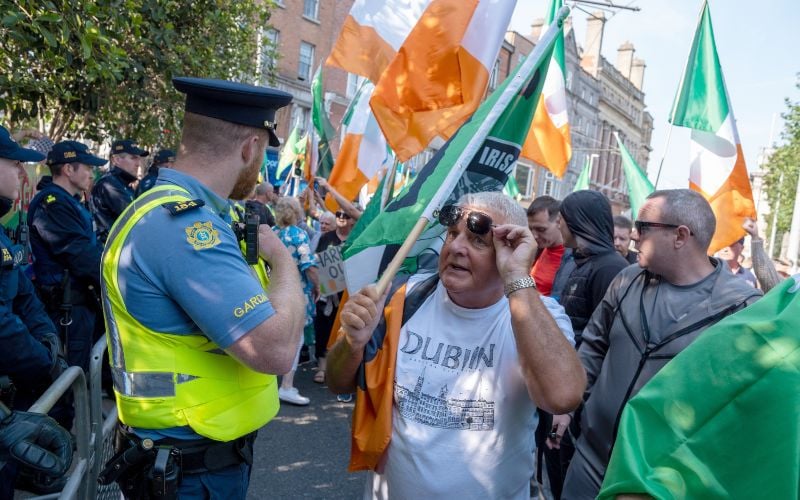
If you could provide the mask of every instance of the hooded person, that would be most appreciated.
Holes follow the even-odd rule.
[[[594,311],[602,300],[611,282],[629,264],[614,248],[614,224],[610,204],[605,195],[597,191],[581,190],[568,195],[561,203],[559,210],[562,222],[559,226],[562,234],[564,246],[573,249],[573,258],[560,267],[553,282],[564,282],[559,301],[572,321],[576,350],[580,346],[583,331]],[[555,499],[560,498],[565,476],[574,451],[569,435],[555,443],[552,438],[557,432],[560,437],[564,430],[559,422],[568,422],[571,417],[562,415],[554,416],[540,411],[540,421],[537,431],[537,443],[544,458],[552,493]]]
[[[627,267],[628,262],[616,252],[614,245],[614,223],[610,205],[606,197],[598,191],[581,190],[568,195],[561,203],[560,212],[564,224],[560,226],[565,246],[574,249],[574,268],[568,267],[558,273],[569,272],[560,302],[571,319],[576,338],[576,349],[580,344],[581,333],[595,309],[602,299],[610,283],[623,268]]]

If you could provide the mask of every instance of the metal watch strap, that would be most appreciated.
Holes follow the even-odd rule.
[[[507,297],[512,293],[518,290],[526,288],[532,288],[536,289],[536,285],[534,280],[531,276],[526,276],[526,277],[515,280],[510,283],[506,284],[504,288],[504,292]]]

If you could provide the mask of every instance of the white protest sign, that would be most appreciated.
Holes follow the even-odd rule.
[[[316,255],[319,263],[320,295],[327,296],[335,294],[345,289],[346,287],[343,264],[339,246],[332,246]]]

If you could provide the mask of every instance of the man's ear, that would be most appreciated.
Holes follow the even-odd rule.
[[[675,248],[680,248],[688,244],[689,240],[692,236],[691,235],[691,231],[686,225],[681,225],[676,229],[677,233],[677,237],[675,241]]]
[[[250,164],[256,156],[263,155],[263,150],[261,138],[255,134],[250,136],[241,143],[241,153],[242,159],[245,164]]]

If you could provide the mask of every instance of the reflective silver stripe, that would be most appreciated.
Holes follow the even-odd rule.
[[[123,370],[125,369],[125,363],[124,354],[122,348],[120,334],[113,314],[111,305],[108,299],[108,294],[105,290],[105,283],[103,280],[102,287],[103,291],[102,295],[102,304],[107,322],[108,334],[107,338],[110,345],[110,363],[113,368]]]
[[[122,395],[133,397],[174,397],[176,392],[175,389],[175,378],[173,373],[163,372],[131,373],[116,368],[112,368],[112,376],[115,389]]]

